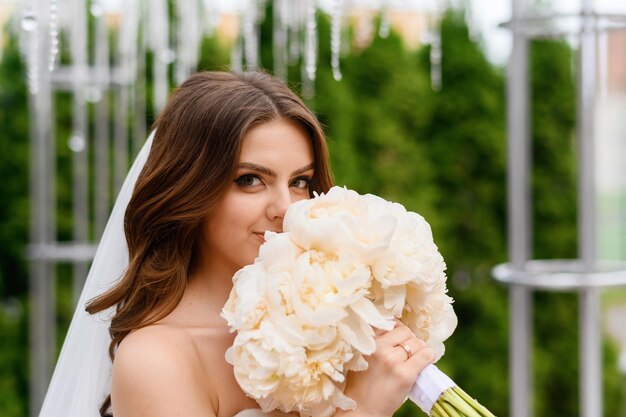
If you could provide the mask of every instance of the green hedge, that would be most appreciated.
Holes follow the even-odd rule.
[[[506,260],[506,142],[504,84],[503,70],[490,65],[479,45],[468,37],[468,29],[459,13],[447,13],[442,23],[442,89],[434,92],[430,85],[429,48],[409,52],[395,32],[385,39],[376,38],[369,47],[342,57],[343,81],[331,79],[328,20],[320,15],[320,59],[315,96],[309,102],[327,129],[336,183],[364,192],[371,192],[399,202],[425,216],[432,226],[435,238],[447,262],[450,290],[459,319],[459,327],[447,344],[447,352],[438,365],[463,387],[501,417],[508,415],[508,297],[506,289],[492,281],[490,267]],[[28,236],[28,119],[23,69],[14,40],[5,50],[0,71],[0,192],[6,204],[0,205],[0,346],[0,414],[7,417],[25,416],[27,408],[27,273],[23,255]],[[534,42],[531,47],[534,170],[532,180],[535,209],[533,213],[534,258],[571,257],[575,255],[575,167],[572,143],[575,97],[570,48],[565,42]],[[536,416],[567,417],[578,415],[578,382],[577,300],[573,294],[537,294],[534,298],[534,410]],[[615,349],[605,345],[605,416],[618,416],[624,400],[624,381],[617,372]],[[60,217],[59,236],[70,237],[70,169],[64,169],[58,180]],[[229,52],[214,37],[203,42],[201,69],[225,69]],[[69,268],[60,267],[58,281],[60,331],[66,329],[71,312]],[[69,130],[69,99],[59,95],[59,161],[70,156],[65,143]],[[270,20],[263,25],[262,63],[271,71]],[[398,416],[422,415],[409,403],[398,412]],[[289,71],[292,86],[299,87],[299,68],[293,65]]]

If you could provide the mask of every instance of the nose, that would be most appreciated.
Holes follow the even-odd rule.
[[[289,187],[278,187],[268,196],[267,217],[271,220],[279,219],[281,220],[283,219],[286,211],[289,206],[294,200],[291,194]]]

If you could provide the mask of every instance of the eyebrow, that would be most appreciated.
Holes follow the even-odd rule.
[[[271,177],[276,177],[277,175],[273,170],[264,166],[248,162],[243,162],[238,165],[238,169],[249,169]],[[314,168],[314,163],[311,163],[294,171],[290,174],[293,176],[301,174]]]

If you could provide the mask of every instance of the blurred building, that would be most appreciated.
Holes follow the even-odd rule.
[[[626,30],[610,31],[605,35],[605,47],[608,60],[607,71],[607,83],[606,88],[615,92],[626,93]]]
[[[221,41],[228,45],[232,45],[236,39],[238,35],[240,28],[240,17],[238,14],[230,13],[222,13],[219,17],[216,28],[216,32],[218,36]]]
[[[596,106],[596,124],[595,128],[597,180],[599,237],[599,255],[604,258],[626,260],[626,117],[626,47],[626,30],[616,30],[600,34],[598,41],[599,66],[598,71],[598,92]]]
[[[362,49],[368,46],[379,33],[378,21],[386,19],[390,29],[399,34],[408,48],[412,50],[416,49],[423,44],[427,33],[437,19],[433,12],[405,9],[392,9],[387,12],[385,17],[379,16],[381,12],[379,9],[367,7],[352,7],[346,14],[345,18],[354,29],[354,35],[352,46],[358,49]],[[240,26],[240,15],[233,13],[222,13],[218,20],[216,30],[220,39],[226,44],[232,44],[238,35]]]
[[[6,29],[7,23],[13,11],[13,4],[10,2],[0,2],[0,61],[2,58],[2,54],[3,50],[6,45],[8,37],[6,33],[7,27]]]
[[[381,25],[388,24],[390,29],[400,35],[408,49],[416,49],[424,43],[425,36],[435,20],[435,16],[432,12],[426,11],[399,9],[392,9],[382,13],[379,18],[380,10],[372,8],[354,7],[348,13],[349,19],[355,30],[353,42],[353,46],[359,49],[367,47],[378,33],[380,29],[376,24],[380,19]],[[384,19],[388,19],[386,23]]]

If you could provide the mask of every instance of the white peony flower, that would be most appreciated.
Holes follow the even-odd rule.
[[[407,302],[402,320],[418,337],[426,342],[435,352],[435,361],[439,360],[444,353],[444,348],[443,341],[447,339],[455,330],[458,321],[452,307],[452,299],[442,291],[431,293],[426,292],[417,287],[412,285],[407,287]]]
[[[246,329],[252,329],[258,326],[261,320],[268,313],[268,300],[266,296],[265,287],[267,280],[265,270],[262,264],[253,264],[245,267],[237,272],[233,278],[233,287],[229,298],[222,311],[222,317],[226,319],[232,331]]]
[[[319,349],[311,349],[300,346],[294,346],[285,339],[281,327],[266,319],[258,329],[240,331],[236,337],[234,344],[227,352],[227,359],[234,367],[236,379],[244,391],[258,402],[266,412],[277,408],[285,412],[297,411],[309,415],[330,415],[336,407],[350,409],[355,407],[355,403],[341,392],[348,369],[345,365],[350,363],[354,355],[349,344],[343,341],[336,330],[330,332],[335,336]],[[307,410],[314,411],[322,414],[307,414]]]
[[[369,205],[363,197],[354,191],[335,186],[330,189],[327,193],[310,200],[301,200],[291,205],[286,212],[283,227],[285,231],[289,232],[294,243],[306,250],[314,249],[331,252],[340,250],[344,253],[353,252],[365,257],[369,257],[369,252],[386,249],[397,223],[393,216],[372,216]]]
[[[306,360],[304,347],[293,346],[281,337],[277,329],[269,320],[262,322],[258,329],[239,331],[232,346],[226,351],[226,360],[233,365],[236,379],[243,390],[257,400],[266,397],[275,391],[281,382],[280,374],[299,372]]]
[[[330,417],[337,408],[352,409],[357,405],[343,393],[347,372],[368,369],[364,356],[375,351],[374,327],[389,330],[394,327],[394,317],[402,320],[419,337],[434,349],[437,361],[444,353],[443,341],[451,335],[458,323],[446,290],[445,263],[433,240],[430,226],[421,216],[407,211],[403,206],[372,195],[363,196],[346,188],[332,187],[328,193],[294,203],[287,210],[283,226],[285,233],[267,232],[255,263],[240,270],[233,279],[233,289],[222,313],[232,331],[238,332],[233,345],[227,352],[227,360],[233,364],[236,378],[243,390],[258,402],[266,413],[277,408],[285,412],[297,411],[302,416]]]
[[[296,259],[303,253],[303,249],[292,242],[289,233],[275,233],[269,231],[265,233],[265,243],[260,247],[258,260],[262,260],[263,265],[268,272],[288,271],[292,266]]]
[[[325,412],[320,409],[320,405],[330,402],[333,407],[326,411],[334,411],[335,406],[345,409],[353,409],[356,403],[341,393],[345,379],[346,370],[343,365],[349,362],[353,355],[351,347],[338,336],[334,341],[323,349],[317,350],[308,350],[306,362],[298,373],[285,378],[282,382],[281,394],[273,396],[280,399],[282,394],[286,396],[282,404],[288,404],[289,399],[299,399],[291,407],[283,405],[280,409],[286,412],[297,411],[306,415],[319,415],[313,412]],[[327,405],[324,405],[323,409],[327,409]]]
[[[329,323],[336,323],[346,315],[345,307],[350,304],[364,297],[367,292],[371,279],[370,269],[365,265],[361,263],[359,258],[349,254],[343,255],[315,250],[308,250],[295,261],[292,271],[292,283],[295,297],[294,304],[296,315],[305,323],[312,325],[323,325]]]

